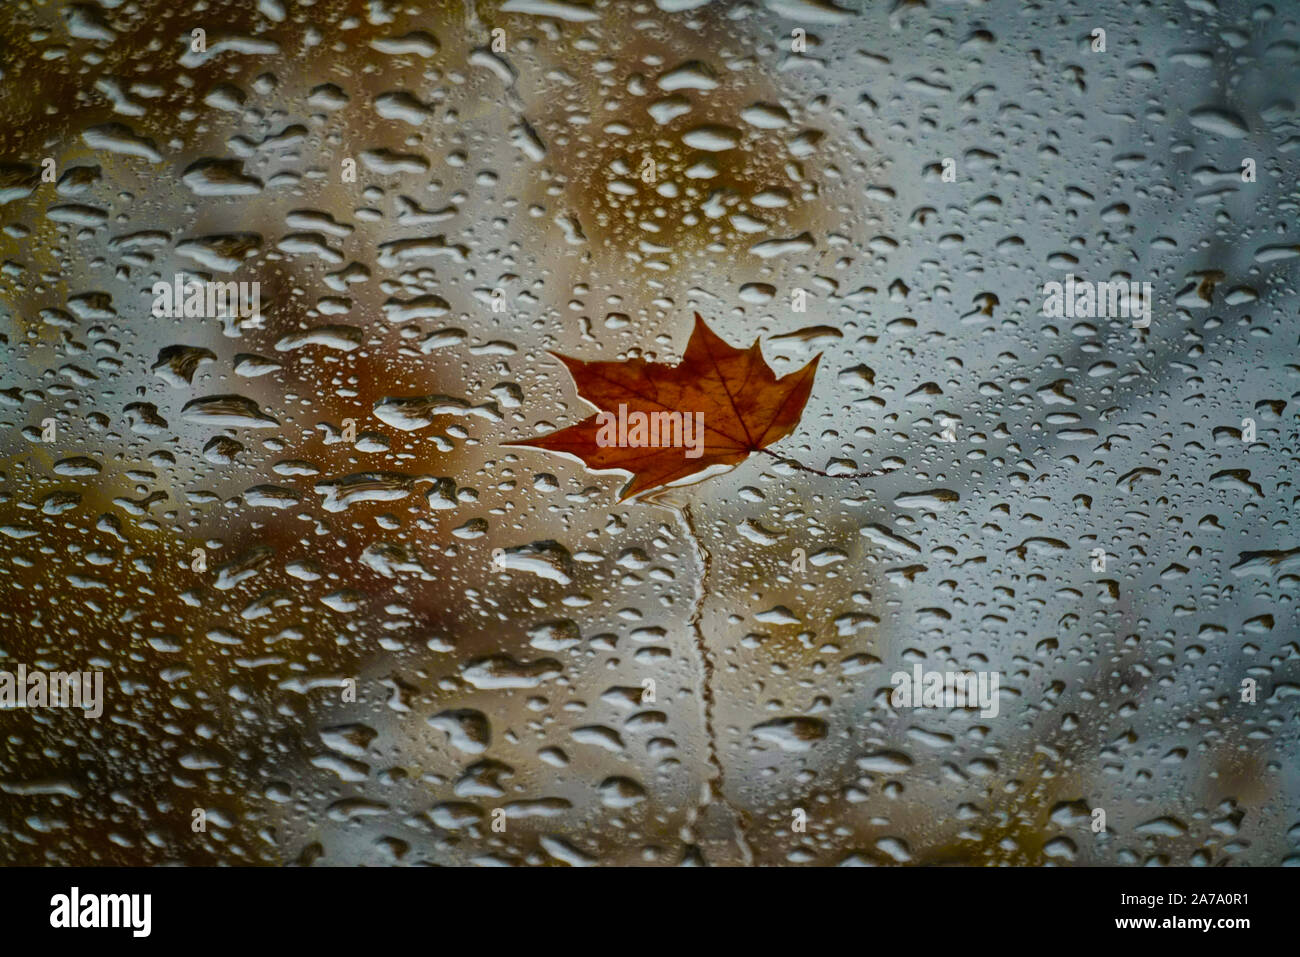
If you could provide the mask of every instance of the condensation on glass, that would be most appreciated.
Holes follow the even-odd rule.
[[[0,718],[0,860],[9,864],[1263,864],[1297,863],[1300,536],[1293,525],[1297,439],[1297,181],[1296,16],[1280,3],[889,4],[859,0],[398,2],[14,2],[0,10],[0,337],[0,669],[103,674],[103,710],[14,706]],[[761,343],[778,373],[822,357],[800,428],[774,450],[698,484],[620,503],[621,478],[509,443],[588,415],[555,353],[600,360],[680,357],[697,311],[731,344]],[[951,699],[954,675],[997,681],[985,703]],[[1070,283],[1068,307],[1050,306],[1048,283]]]

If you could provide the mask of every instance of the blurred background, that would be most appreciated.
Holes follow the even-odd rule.
[[[1297,644],[1296,398],[1299,13],[1290,3],[1120,3],[514,0],[458,4],[367,0],[104,0],[82,3],[8,1],[0,11],[0,666],[105,672],[105,714],[23,709],[0,714],[0,860],[7,864],[521,865],[1276,864],[1300,862],[1300,648]],[[553,351],[586,359],[679,358],[697,310],[731,344],[762,343],[779,375],[824,356],[800,428],[768,455],[650,501],[617,502],[623,480],[538,451],[502,446],[589,415]],[[1042,316],[1043,284],[1068,275],[1152,283],[1153,323]],[[892,708],[890,675],[916,666],[998,673],[1000,711]],[[248,319],[154,316],[152,286],[176,277],[260,283],[260,313]]]

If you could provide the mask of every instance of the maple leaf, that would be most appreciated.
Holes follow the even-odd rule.
[[[810,395],[820,354],[801,369],[778,378],[764,360],[758,339],[747,349],[737,349],[716,335],[696,312],[695,325],[681,362],[676,366],[639,359],[591,362],[552,353],[567,366],[581,397],[600,411],[579,423],[539,437],[506,445],[532,447],[575,456],[593,471],[622,470],[633,476],[620,495],[621,501],[655,488],[676,483],[705,470],[733,466],[792,433]],[[622,422],[638,422],[655,415],[664,432],[660,446],[637,445],[622,441]],[[675,421],[668,427],[670,415],[680,413],[682,444],[667,444],[678,437]]]

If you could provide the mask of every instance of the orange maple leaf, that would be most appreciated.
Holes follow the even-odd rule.
[[[539,437],[506,445],[534,447],[575,456],[593,471],[622,470],[633,476],[620,495],[621,501],[715,467],[732,466],[790,434],[797,425],[810,394],[820,354],[801,369],[778,378],[764,360],[758,338],[748,350],[737,349],[716,335],[696,312],[695,325],[681,362],[675,366],[638,359],[590,362],[552,353],[568,367],[580,396],[600,411],[579,423]],[[658,440],[654,446],[637,440]],[[645,423],[645,428],[637,433],[637,423]]]

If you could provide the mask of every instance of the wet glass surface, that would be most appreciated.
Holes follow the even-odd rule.
[[[504,3],[99,0],[85,3],[7,2],[0,11],[0,338],[0,669],[103,674],[102,709],[11,706],[0,715],[0,861],[11,864],[1267,864],[1299,861],[1296,455],[1300,13],[1291,3],[935,3],[508,0]],[[519,443],[591,415],[555,352],[585,360],[678,362],[698,314],[731,346],[754,343],[779,376],[821,356],[807,404],[788,438],[705,481],[621,502],[625,479]],[[981,703],[899,699],[900,676],[978,675],[997,691]]]

